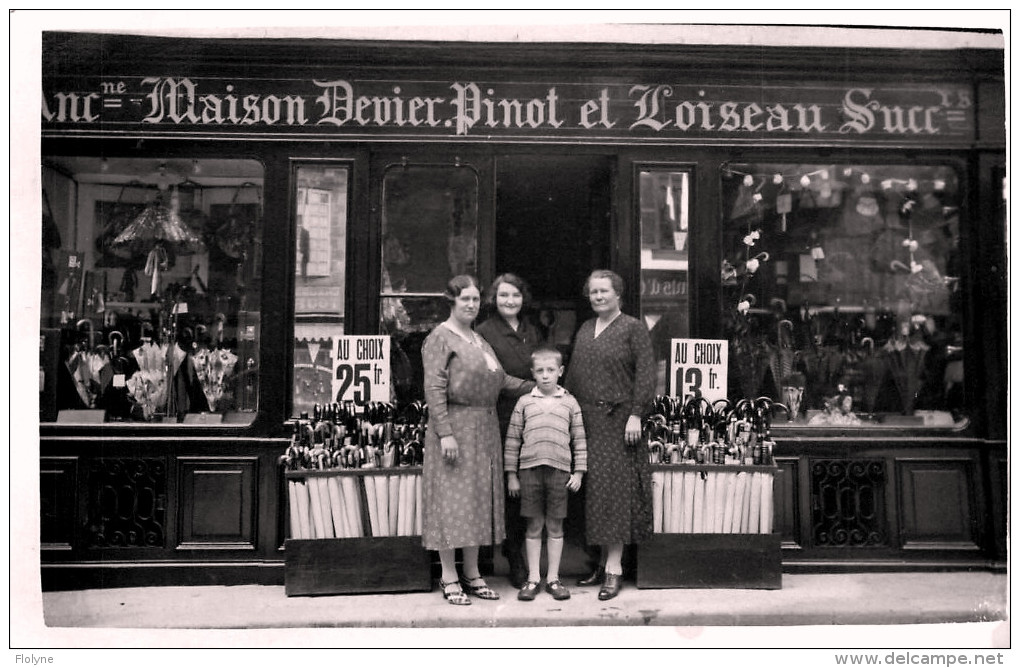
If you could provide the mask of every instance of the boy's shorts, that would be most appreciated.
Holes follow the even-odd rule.
[[[530,518],[535,517],[547,517],[563,519],[567,517],[567,506],[568,490],[566,485],[570,477],[570,473],[545,465],[519,470],[518,476],[521,486],[521,516]]]

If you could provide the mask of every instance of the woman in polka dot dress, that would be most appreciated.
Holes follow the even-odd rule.
[[[486,599],[499,598],[479,574],[478,561],[479,546],[499,543],[505,538],[502,446],[496,411],[497,398],[502,390],[518,396],[531,390],[535,383],[507,375],[489,344],[471,328],[480,307],[480,291],[476,278],[461,275],[450,280],[444,295],[451,306],[450,316],[429,334],[422,346],[425,397],[429,411],[429,425],[424,443],[423,490],[423,546],[438,551],[442,568],[441,586],[444,596],[452,605],[470,604],[469,594]],[[463,577],[458,578],[455,561],[456,548],[462,548]]]
[[[592,574],[578,581],[581,586],[600,584],[599,600],[607,600],[619,594],[624,544],[641,542],[652,534],[650,468],[646,452],[641,448],[642,418],[654,397],[654,363],[650,336],[642,322],[620,311],[624,286],[621,276],[607,270],[596,270],[588,278],[584,289],[596,316],[582,325],[576,336],[565,384],[581,405],[588,442],[588,474],[585,480],[585,524],[587,543],[601,546],[601,563]]]

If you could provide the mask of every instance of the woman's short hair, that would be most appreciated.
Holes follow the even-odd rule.
[[[453,304],[462,291],[469,287],[474,287],[481,291],[480,285],[475,277],[467,274],[463,274],[452,277],[448,282],[443,295],[446,300],[449,304]]]
[[[527,283],[521,278],[515,274],[508,272],[498,275],[492,283],[487,293],[485,301],[487,305],[495,308],[496,304],[496,298],[498,291],[500,285],[504,283],[514,286],[522,294],[522,311],[530,305],[532,297]]]
[[[583,291],[583,296],[588,298],[591,281],[597,279],[609,279],[612,287],[622,300],[624,294],[625,286],[624,282],[621,276],[612,270],[604,269],[596,269],[589,275],[584,284]]]

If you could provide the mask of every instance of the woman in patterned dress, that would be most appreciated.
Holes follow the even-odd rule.
[[[442,569],[441,586],[444,597],[453,605],[467,605],[470,600],[465,592],[484,599],[499,598],[480,575],[478,564],[479,546],[499,543],[505,538],[502,446],[496,412],[496,402],[501,390],[520,395],[530,390],[535,383],[507,376],[490,345],[472,329],[480,304],[480,289],[475,277],[460,275],[450,280],[444,295],[451,306],[450,316],[430,333],[423,343],[424,394],[429,410],[429,427],[426,433],[423,473],[423,546],[438,551]],[[456,548],[461,548],[463,575],[458,578],[455,557]]]
[[[624,287],[622,278],[610,270],[595,270],[587,279],[584,290],[597,317],[583,323],[576,336],[565,385],[581,405],[588,442],[588,474],[586,478],[585,528],[588,543],[601,546],[601,562],[590,575],[577,581],[582,586],[601,584],[598,599],[607,601],[620,593],[624,544],[637,543],[652,535],[650,470],[647,454],[639,446],[642,434],[642,418],[654,397],[655,375],[650,335],[642,322],[620,311]]]

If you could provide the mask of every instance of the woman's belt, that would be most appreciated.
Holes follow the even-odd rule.
[[[624,400],[619,401],[597,400],[595,401],[590,401],[578,402],[583,405],[592,406],[603,411],[607,415],[612,414],[616,408],[625,404]]]
[[[455,407],[460,410],[485,411],[495,413],[495,406],[481,406],[465,404],[452,403],[448,402],[448,407]]]

